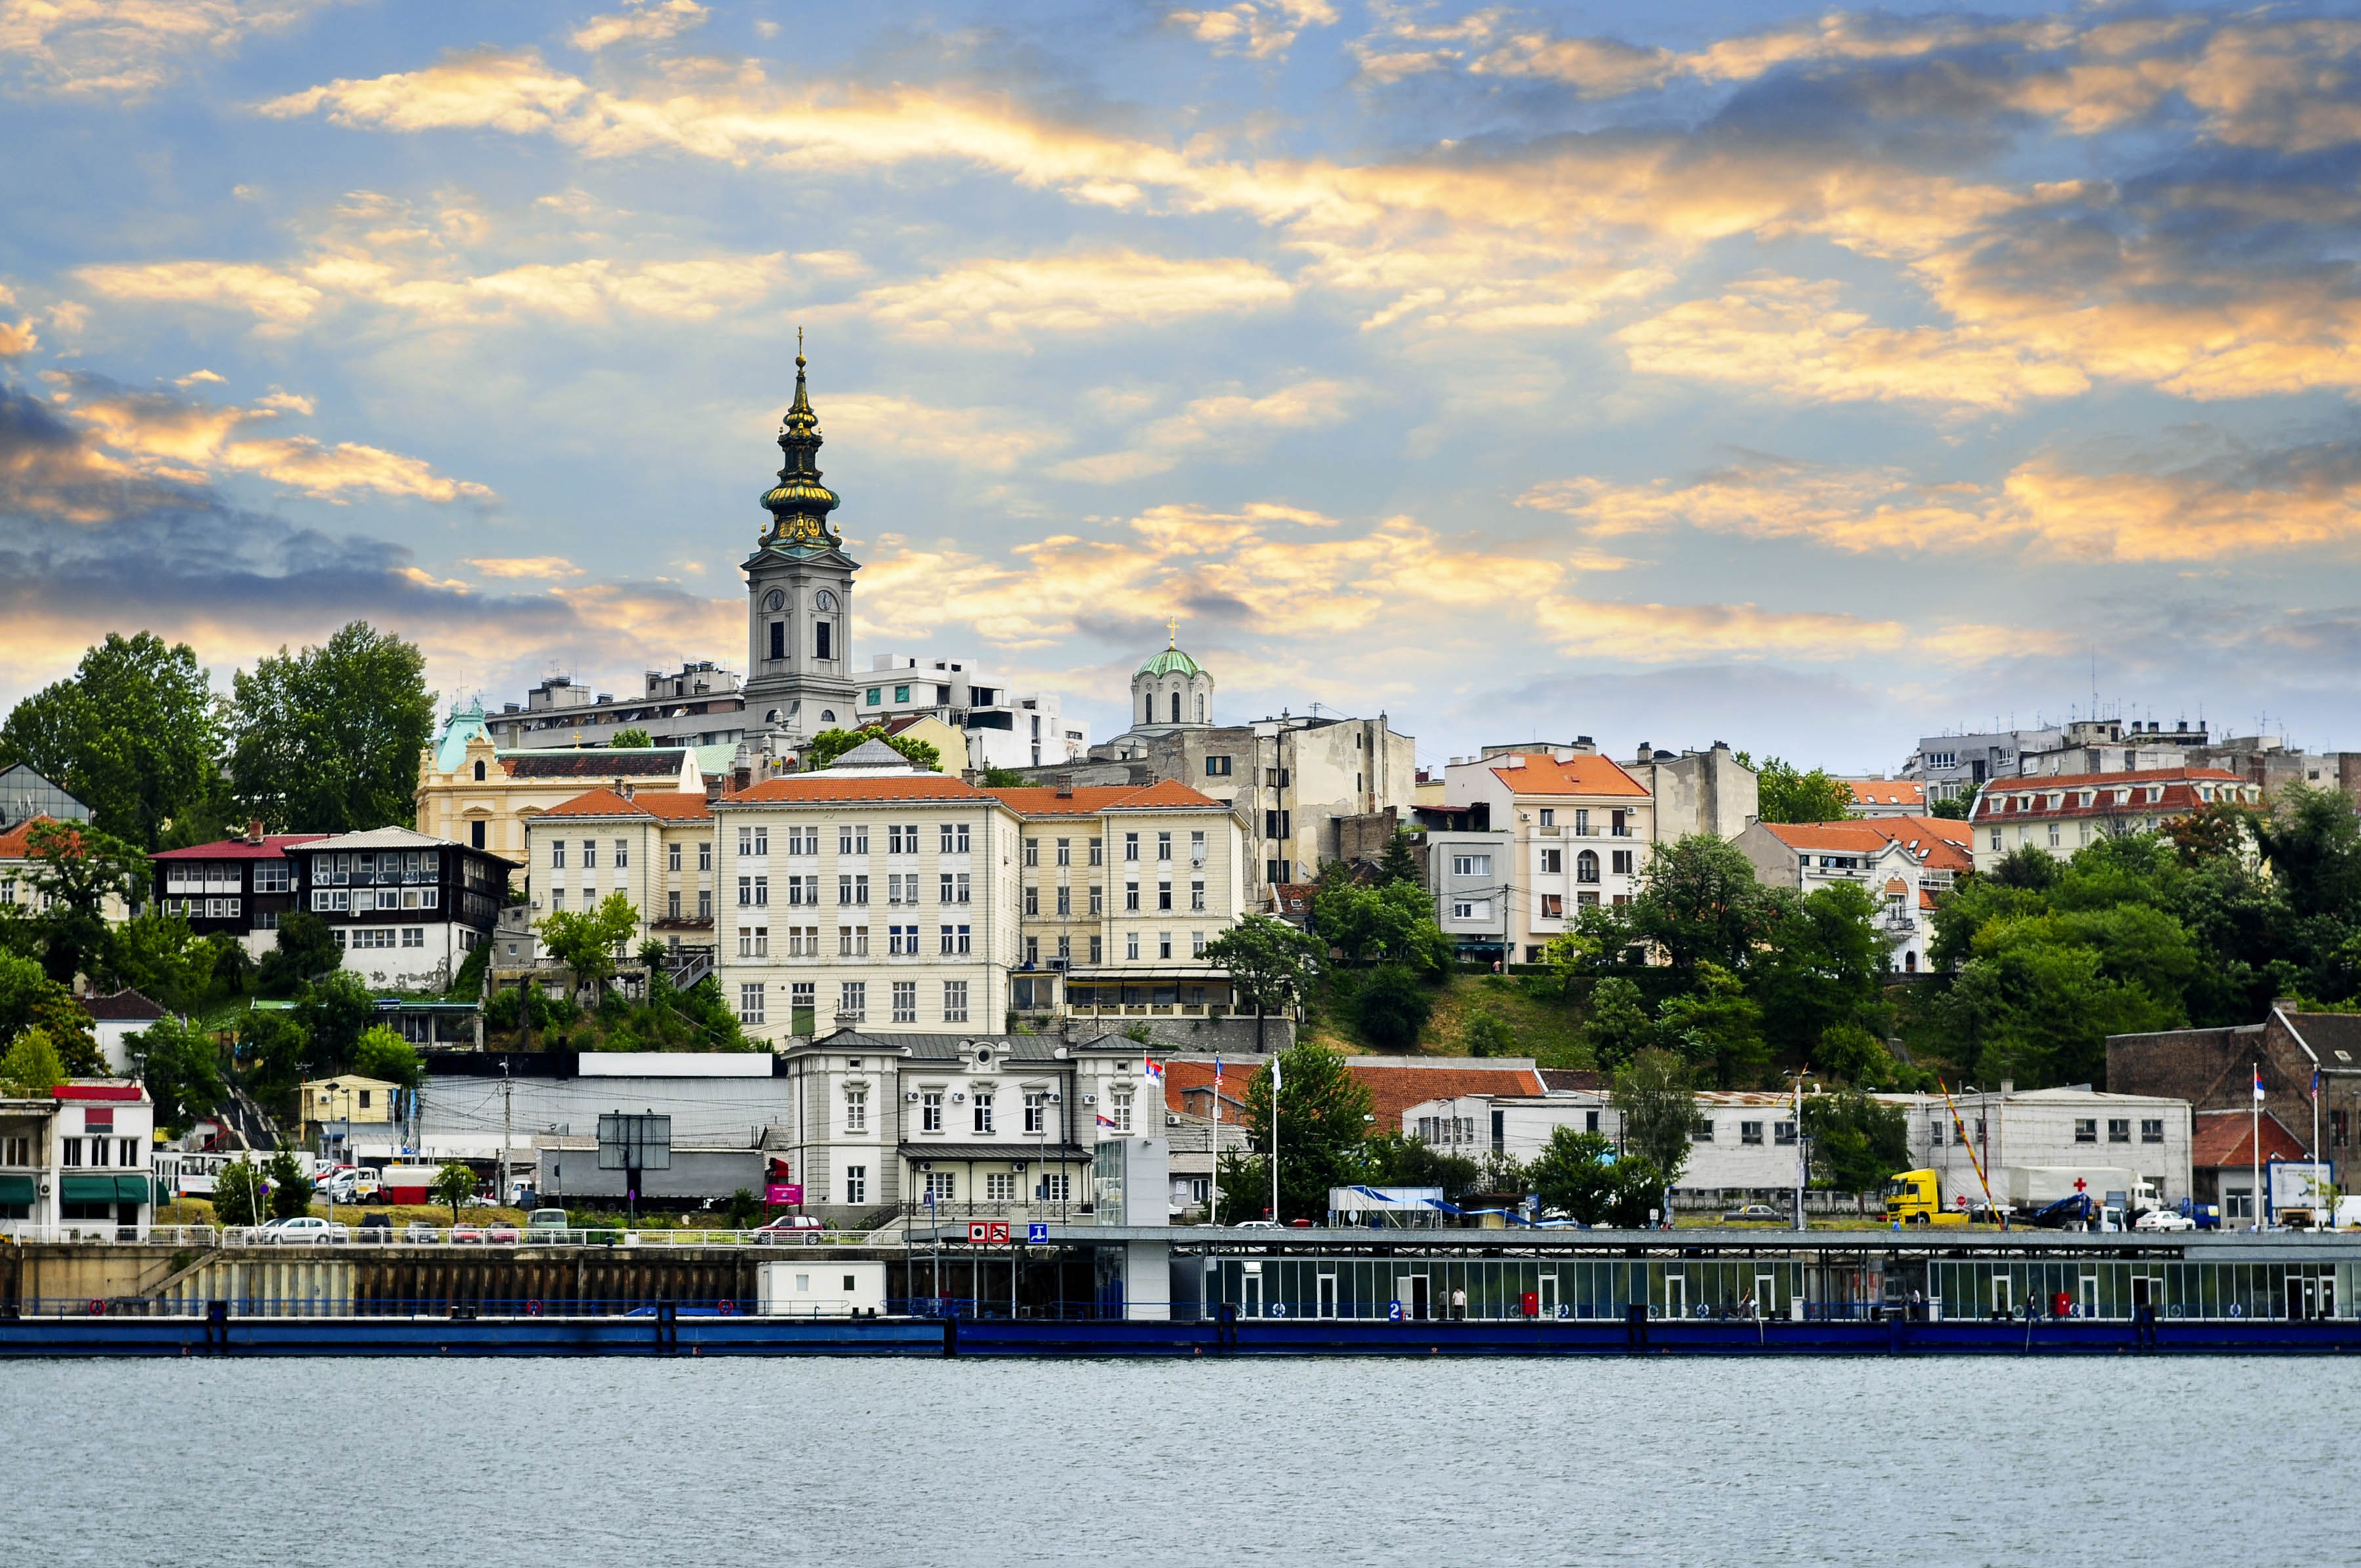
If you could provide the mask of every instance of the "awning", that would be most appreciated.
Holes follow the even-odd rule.
[[[29,1175],[0,1175],[0,1204],[16,1205],[30,1204],[35,1201],[37,1194],[36,1179]]]
[[[150,1186],[148,1179],[140,1177],[116,1177],[115,1181],[115,1201],[122,1203],[145,1204],[150,1201]]]
[[[60,1196],[62,1201],[71,1203],[92,1202],[113,1203],[117,1201],[115,1178],[109,1176],[68,1176],[61,1177]]]

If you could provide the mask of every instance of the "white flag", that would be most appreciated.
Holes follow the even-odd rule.
[[[1280,1087],[1280,1069],[1279,1058],[1274,1058],[1271,1062],[1272,1091],[1275,1099]]]

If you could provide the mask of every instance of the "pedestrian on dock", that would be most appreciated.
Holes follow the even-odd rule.
[[[1464,1321],[1466,1317],[1466,1299],[1464,1288],[1455,1288],[1452,1297],[1452,1313],[1454,1321]]]

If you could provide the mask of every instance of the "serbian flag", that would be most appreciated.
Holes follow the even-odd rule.
[[[1116,1122],[1102,1111],[1096,1113],[1095,1120],[1097,1127],[1106,1129],[1115,1129],[1117,1125]]]
[[[2253,1068],[2253,1097],[2255,1102],[2258,1103],[2265,1102],[2265,1092],[2259,1071],[2259,1063]]]
[[[1142,1063],[1143,1077],[1152,1082],[1160,1093],[1164,1084],[1165,1071],[1163,1064],[1157,1063],[1151,1058],[1144,1058]]]
[[[2311,1080],[2310,1095],[2315,1102],[2319,1098],[2321,1084],[2320,1069],[2316,1067]]]

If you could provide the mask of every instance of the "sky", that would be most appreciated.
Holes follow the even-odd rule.
[[[958,655],[1118,730],[1132,668],[1178,630],[1216,679],[1215,716],[1385,711],[1428,764],[1503,740],[1736,746],[1840,771],[1892,771],[1923,733],[2101,712],[2360,749],[2361,22],[2332,7],[1353,5],[1342,0],[860,6],[660,0],[575,5],[366,0],[0,0],[0,703],[57,680],[105,631],[147,629],[192,644],[217,676],[359,618],[419,642],[441,697],[513,701],[553,671],[620,693],[686,658],[744,663],[742,562],[759,532],[800,328],[857,587],[853,654]]]

